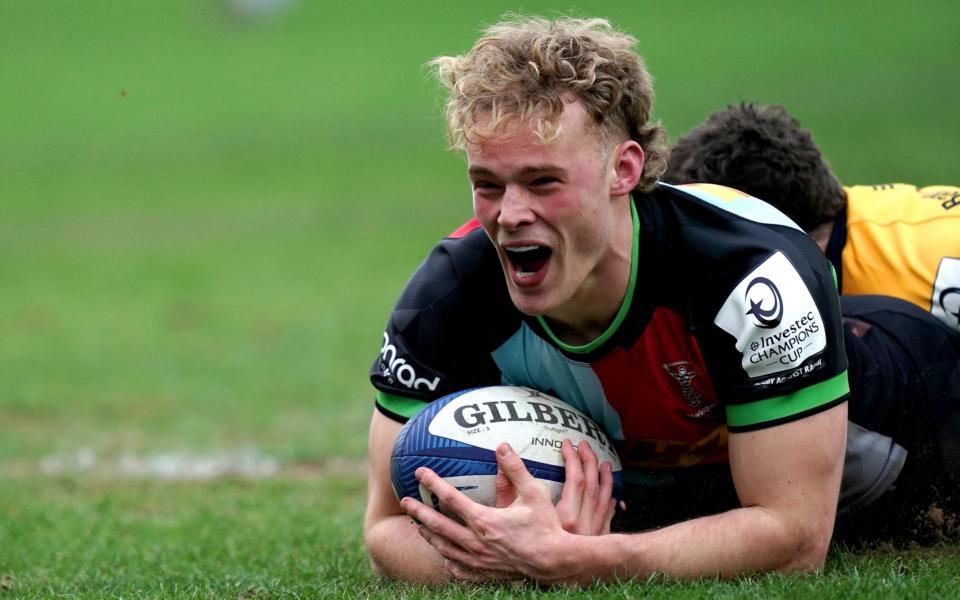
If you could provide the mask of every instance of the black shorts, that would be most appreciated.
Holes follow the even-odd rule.
[[[613,532],[637,532],[651,530],[694,518],[731,510],[740,506],[732,480],[729,464],[724,462],[719,464],[656,471],[640,475],[624,483],[621,498],[626,505],[626,510],[617,509],[611,528]]]
[[[849,408],[850,421],[888,436],[909,451],[903,470],[892,488],[873,504],[854,514],[837,519],[837,537],[852,541],[883,540],[926,543],[957,538],[958,528],[956,515],[960,514],[960,334],[918,307],[902,300],[879,296],[852,296],[841,298],[851,390]]]
[[[960,416],[960,389],[957,379],[960,374],[960,334],[918,307],[905,301],[883,296],[851,296],[842,298],[842,303],[851,390],[849,416],[851,420],[866,428],[888,435],[910,451],[930,444],[944,427],[957,423]]]

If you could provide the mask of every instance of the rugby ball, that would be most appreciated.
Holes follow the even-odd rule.
[[[496,498],[495,481],[497,470],[495,451],[499,443],[507,441],[524,462],[529,472],[547,486],[555,503],[559,500],[565,473],[560,443],[567,438],[576,446],[585,439],[597,455],[599,463],[610,462],[614,477],[614,497],[618,498],[622,482],[621,466],[615,450],[604,432],[587,416],[559,399],[530,388],[509,386],[491,386],[456,392],[433,402],[407,422],[398,434],[391,457],[391,479],[398,499],[409,496],[443,510],[436,498],[415,479],[415,470],[427,466],[476,502],[494,507]]]

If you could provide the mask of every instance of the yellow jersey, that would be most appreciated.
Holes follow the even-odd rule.
[[[899,297],[917,305],[939,318],[956,330],[960,330],[960,188],[951,186],[932,186],[921,188],[905,184],[867,185],[846,187],[847,203],[845,214],[837,218],[826,253],[837,269],[842,293],[846,295],[877,294]]]

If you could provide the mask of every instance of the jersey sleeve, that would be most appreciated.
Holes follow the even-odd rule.
[[[706,275],[700,284],[706,287],[697,325],[707,365],[725,409],[728,429],[733,432],[754,430],[788,422],[828,409],[846,400],[849,390],[839,299],[832,266],[808,236],[787,218],[767,204],[741,193],[725,190],[726,198],[714,193],[707,203],[730,214],[715,214],[726,222],[723,227],[691,228],[689,236],[705,238],[688,245],[694,248],[708,248],[690,259],[700,262]]]
[[[438,244],[415,272],[396,304],[383,333],[380,351],[370,370],[370,379],[377,392],[376,406],[383,414],[403,423],[425,407],[428,402],[459,390],[500,383],[500,373],[490,355],[491,345],[496,343],[497,332],[509,327],[513,316],[499,266],[481,230],[461,238],[445,240]]]

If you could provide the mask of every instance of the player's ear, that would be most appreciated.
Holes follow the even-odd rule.
[[[615,147],[612,156],[613,178],[610,191],[611,196],[620,196],[628,194],[635,188],[641,177],[645,158],[643,150],[635,140],[626,140]]]

